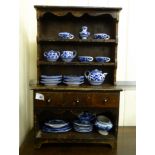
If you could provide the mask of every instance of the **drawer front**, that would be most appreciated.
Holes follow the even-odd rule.
[[[87,94],[89,93],[83,92],[65,92],[63,96],[63,98],[65,106],[70,107],[68,106],[75,107],[85,107],[89,105],[90,102],[91,104],[91,99],[89,95]]]
[[[92,99],[91,106],[96,107],[108,107],[106,108],[110,107],[108,108],[112,107],[110,108],[114,107],[118,107],[119,105],[119,93],[115,92],[109,93],[102,92],[98,92],[96,93],[92,93],[91,95]]]
[[[38,107],[50,106],[51,107],[62,107],[64,106],[63,101],[63,93],[61,92],[37,92],[33,95],[35,95],[34,98],[34,105]],[[39,94],[43,95],[44,99],[40,100],[41,99],[36,99],[36,94]]]
[[[119,106],[119,93],[115,92],[108,93],[104,92],[36,92],[34,98],[34,105],[37,107],[42,107],[46,106],[53,107],[89,107],[100,108],[105,107],[114,108]],[[44,98],[43,100],[37,99],[36,98],[36,93],[42,94]]]

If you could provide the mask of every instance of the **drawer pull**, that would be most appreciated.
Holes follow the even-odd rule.
[[[106,97],[104,100],[104,103],[107,103],[108,101],[108,99]]]
[[[75,104],[80,102],[79,99],[76,99],[73,103]]]
[[[48,98],[47,101],[49,104],[51,102],[51,98]]]

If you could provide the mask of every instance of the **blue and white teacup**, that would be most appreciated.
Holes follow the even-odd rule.
[[[110,35],[109,35],[105,33],[97,33],[95,34],[94,35],[94,39],[105,39],[106,40],[110,39]]]
[[[80,56],[78,57],[80,62],[92,62],[93,61],[93,57],[89,56]]]
[[[74,35],[68,32],[62,32],[58,33],[58,36],[62,39],[73,39],[74,37]]]
[[[77,53],[76,51],[62,51],[61,58],[64,62],[70,62],[76,57]]]
[[[53,61],[53,62],[58,60],[59,56],[60,56],[60,52],[58,51],[51,50],[49,51],[45,51],[44,53],[44,57],[49,61]]]
[[[111,59],[108,57],[100,56],[99,56],[95,57],[95,58],[97,62],[101,62],[105,63],[110,61]]]

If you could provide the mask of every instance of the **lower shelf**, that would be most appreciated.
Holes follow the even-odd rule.
[[[116,141],[116,137],[113,135],[109,133],[109,134],[105,136],[100,134],[96,132],[85,133],[81,133],[73,131],[71,131],[64,133],[45,133],[40,130],[39,130],[36,135],[35,140],[36,144],[35,142],[37,148],[40,148],[42,144],[47,143],[95,143],[100,144],[98,143],[104,144],[108,144],[112,146],[110,147],[114,147]]]

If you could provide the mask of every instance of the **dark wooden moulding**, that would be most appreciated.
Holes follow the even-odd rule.
[[[69,7],[47,6],[34,6],[36,10],[37,14],[37,84],[31,85],[34,95],[33,99],[34,111],[34,135],[35,145],[38,149],[43,143],[95,143],[108,144],[115,148],[117,142],[117,136],[118,124],[119,108],[120,88],[116,86],[117,53],[118,35],[118,25],[120,8],[88,7]],[[47,118],[60,118],[72,121],[76,118],[79,113],[86,110],[96,114],[103,113],[111,119],[113,123],[113,128],[107,136],[100,135],[96,130],[90,133],[79,133],[72,130],[66,133],[43,133],[40,128],[41,126]],[[96,68],[109,73],[104,83],[100,86],[91,86],[85,79],[85,83],[76,87],[67,86],[63,84],[55,86],[45,86],[40,84],[40,74],[50,75],[57,74],[67,75],[82,74],[87,70],[91,70]],[[80,63],[76,57],[73,62],[68,63],[62,62],[61,58],[56,62],[49,62],[44,59],[43,53],[51,49],[60,51],[65,50],[76,50],[79,55],[90,55],[94,57],[100,55],[111,57],[110,63],[99,63],[94,61],[90,63]],[[86,40],[81,40],[79,37],[79,33],[83,25],[88,26],[88,31],[91,32],[91,36]],[[75,39],[71,40],[60,40],[57,34],[63,31],[67,31],[75,35]],[[108,40],[97,40],[93,39],[93,33],[103,32],[108,34],[112,37]],[[44,101],[34,99],[37,92],[44,95]]]

